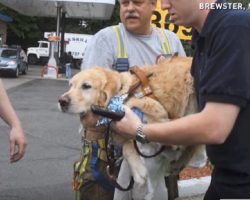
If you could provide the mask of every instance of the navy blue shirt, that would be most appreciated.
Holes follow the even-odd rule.
[[[194,57],[191,72],[194,78],[194,82],[199,108],[201,111],[207,102],[217,102],[233,104],[240,107],[240,113],[229,136],[223,145],[207,145],[207,153],[210,160],[214,166],[214,174],[213,178],[217,181],[229,184],[235,184],[250,183],[250,106],[249,102],[250,96],[250,11],[228,10],[211,10],[208,15],[203,28],[201,32],[194,31],[193,36],[193,45],[195,49]]]

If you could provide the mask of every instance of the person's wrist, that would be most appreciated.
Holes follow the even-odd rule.
[[[19,120],[15,121],[12,125],[12,127],[19,128],[21,127],[21,124]]]
[[[18,130],[22,130],[22,127],[20,123],[16,123],[12,125],[11,128],[11,129]]]
[[[149,142],[146,135],[145,135],[144,131],[143,127],[144,129],[144,125],[145,124],[141,123],[137,126],[135,133],[135,137],[136,141],[140,142],[140,143],[144,144]]]

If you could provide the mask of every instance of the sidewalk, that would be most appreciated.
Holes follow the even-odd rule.
[[[186,197],[182,197],[175,199],[178,200],[202,200],[204,195],[194,195],[196,196]]]
[[[202,177],[198,179],[196,179],[182,180],[178,182],[179,192],[179,198],[175,199],[178,200],[202,200],[205,193],[209,185],[211,178],[212,177],[208,176],[206,177]]]

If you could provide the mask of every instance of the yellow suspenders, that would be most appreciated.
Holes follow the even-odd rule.
[[[115,34],[117,45],[117,58],[128,58],[128,56],[125,48],[123,42],[121,35],[119,26],[117,25],[113,26],[112,25],[112,29]],[[170,43],[168,37],[167,38],[166,34],[163,29],[159,28],[156,27],[155,30],[156,30],[159,37],[161,41],[161,46],[163,55],[164,54],[171,54],[170,45]]]
[[[123,39],[122,41],[120,30],[118,25],[114,26],[112,26],[113,32],[115,33],[117,45],[117,58],[128,58],[126,50],[123,43]]]
[[[156,27],[156,30],[160,39],[162,44],[161,43],[163,54],[171,54],[170,45],[170,43],[168,37],[167,38],[166,34],[163,29]]]

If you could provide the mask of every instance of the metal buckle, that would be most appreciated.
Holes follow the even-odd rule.
[[[82,137],[81,141],[84,146],[86,145],[90,145],[91,143],[92,142],[86,139],[87,138]]]
[[[110,169],[110,165],[107,165],[106,170],[106,172],[108,176],[111,180],[116,180],[116,178],[114,174],[111,174]]]
[[[144,95],[144,93],[142,92],[138,92],[134,93],[134,96],[139,99],[143,97]]]
[[[128,98],[128,93],[124,93],[126,94],[123,94],[119,97],[121,98],[123,102]]]

